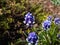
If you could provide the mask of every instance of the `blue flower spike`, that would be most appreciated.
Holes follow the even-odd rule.
[[[50,28],[51,24],[52,16],[48,16],[47,18],[42,24],[43,29],[46,30]]]
[[[47,18],[47,20],[51,21],[52,20],[52,16],[50,14]]]
[[[38,37],[36,33],[34,32],[33,32],[29,33],[29,34],[26,40],[27,40],[28,43],[32,43],[36,44],[38,41]]]
[[[60,23],[60,18],[55,18],[54,21],[55,24],[59,25]]]
[[[31,14],[33,13],[28,12],[25,16],[24,20],[25,18],[24,23],[25,24],[29,27],[30,27],[35,23],[35,19],[33,15]]]

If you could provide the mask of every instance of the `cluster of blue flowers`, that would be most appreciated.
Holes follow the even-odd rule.
[[[46,30],[49,28],[50,28],[52,20],[52,16],[48,16],[47,20],[45,20],[42,24],[43,29]],[[54,21],[55,24],[59,25],[60,23],[60,18],[55,18]]]
[[[33,13],[28,12],[25,16],[24,20],[25,18],[24,23],[25,24],[27,25],[25,26],[32,27],[35,22],[35,19],[33,15],[31,14]],[[33,43],[37,44],[38,38],[37,34],[35,32],[31,32],[31,34],[30,32],[27,38],[27,40],[29,43]],[[52,16],[50,14],[47,18],[42,24],[43,29],[46,30],[50,28],[52,21]],[[60,24],[60,18],[55,18],[54,21],[55,24]],[[59,36],[60,38],[60,35]],[[29,45],[29,44],[28,43],[28,45]]]
[[[28,12],[25,16],[24,20],[25,18],[24,23],[25,24],[29,27],[30,27],[35,23],[35,19],[33,15],[31,14],[33,13]]]
[[[50,28],[52,17],[53,16],[48,16],[47,20],[45,20],[42,24],[43,29],[46,30],[49,28]]]
[[[37,43],[38,39],[38,37],[36,33],[34,32],[30,32],[32,33],[29,33],[27,40],[29,43]]]
[[[54,20],[55,24],[59,25],[60,23],[60,18],[55,18]]]

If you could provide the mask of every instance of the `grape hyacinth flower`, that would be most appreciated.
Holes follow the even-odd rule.
[[[36,45],[37,45],[38,41],[38,37],[36,33],[34,32],[33,32],[29,33],[29,34],[26,40],[27,40],[28,44],[29,45],[33,44]]]
[[[28,12],[25,16],[24,20],[25,18],[24,23],[25,24],[27,25],[27,27],[31,27],[35,22],[35,19],[33,15],[31,14],[33,13]]]
[[[51,24],[52,16],[48,16],[47,20],[45,20],[42,24],[43,29],[46,30],[49,28],[50,28]]]
[[[54,20],[55,24],[58,24],[56,25],[60,24],[60,18],[55,18]]]
[[[51,21],[52,20],[52,16],[50,14],[47,18],[47,20]]]

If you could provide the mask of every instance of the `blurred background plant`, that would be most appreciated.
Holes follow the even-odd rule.
[[[51,0],[52,3],[57,6],[60,6],[60,0]]]
[[[60,45],[60,41],[57,37],[57,36],[60,31],[59,32],[60,29],[57,27],[60,27],[56,25],[52,22],[50,29],[48,31],[44,31],[42,28],[42,24],[41,24],[45,19],[46,21],[46,19],[48,15],[52,15],[49,11],[47,12],[45,11],[44,6],[42,3],[37,3],[33,2],[35,3],[31,3],[31,1],[27,0],[0,0],[0,45],[27,45],[27,44],[26,40],[25,40],[30,31],[31,30],[35,31],[38,35],[39,36],[39,40],[38,45]],[[30,28],[26,29],[26,27],[23,22],[24,21],[24,17],[27,12],[31,12],[34,17],[35,15],[35,23],[31,29]],[[56,4],[59,5],[59,0],[58,1],[54,0],[52,0],[50,1],[57,2]]]

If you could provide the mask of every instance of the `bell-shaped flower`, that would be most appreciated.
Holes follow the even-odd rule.
[[[52,16],[50,14],[47,18],[47,20],[51,21],[52,20]]]
[[[24,20],[25,18],[24,22],[28,27],[33,25],[35,23],[35,19],[33,15],[31,14],[33,13],[28,12],[25,16]]]
[[[42,26],[44,30],[45,30],[49,29],[51,25],[52,17],[50,14],[44,22],[43,20]]]
[[[31,34],[30,32],[27,38],[27,41],[30,43],[36,43],[38,39],[38,37],[36,33],[35,32],[31,32]]]
[[[47,20],[45,20],[42,24],[43,29],[46,30],[49,28],[50,28],[51,24],[51,21]]]
[[[54,20],[55,24],[60,24],[60,18],[55,18]]]

